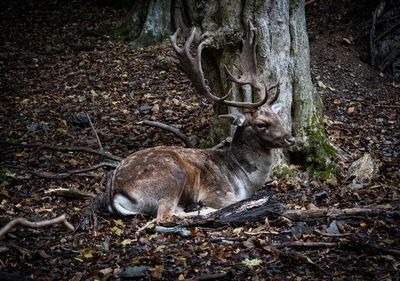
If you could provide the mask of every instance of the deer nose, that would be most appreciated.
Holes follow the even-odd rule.
[[[285,139],[287,143],[291,146],[295,144],[296,142],[295,138],[291,136],[289,137],[288,137]]]

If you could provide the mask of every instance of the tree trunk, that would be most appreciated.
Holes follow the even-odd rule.
[[[129,12],[122,20],[116,31],[119,36],[125,41],[131,41],[134,47],[144,47],[152,45],[157,45],[161,43],[170,36],[177,27],[181,28],[184,34],[188,34],[189,28],[191,24],[188,14],[189,9],[185,0],[132,0],[133,3]]]
[[[292,162],[307,165],[312,172],[317,172],[321,176],[328,176],[334,170],[331,160],[335,153],[335,149],[330,145],[325,134],[322,122],[322,102],[312,84],[309,65],[309,47],[305,19],[305,5],[304,0],[276,0],[230,1],[226,0],[214,1],[203,1],[189,0],[188,13],[192,24],[197,27],[202,37],[197,39],[207,41],[207,46],[203,54],[203,67],[211,88],[215,94],[222,96],[226,94],[228,88],[232,87],[233,96],[240,100],[247,100],[252,99],[250,88],[240,89],[228,82],[227,75],[224,69],[224,64],[235,74],[241,46],[241,40],[247,27],[247,22],[251,21],[257,29],[258,33],[257,61],[260,80],[270,86],[279,81],[279,88],[269,95],[279,94],[278,102],[284,104],[281,116],[286,127],[291,129],[297,141],[296,146],[288,153],[280,149],[275,150],[275,166],[281,166]],[[218,121],[213,122],[212,142],[218,142],[220,138],[226,136],[226,130],[221,130],[221,126]],[[216,108],[216,115],[223,113],[226,109]],[[228,109],[231,112],[238,109]]]

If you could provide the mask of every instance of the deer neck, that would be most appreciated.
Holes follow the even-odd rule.
[[[228,160],[235,169],[245,174],[246,182],[249,189],[253,190],[262,186],[268,178],[270,173],[272,160],[271,149],[263,147],[250,131],[250,128],[242,127],[238,127],[235,133],[230,147],[228,150]]]

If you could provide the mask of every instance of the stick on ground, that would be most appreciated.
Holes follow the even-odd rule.
[[[11,221],[2,228],[0,230],[0,238],[2,237],[18,225],[21,225],[25,227],[32,228],[39,228],[55,224],[63,223],[65,227],[69,229],[70,231],[74,231],[74,226],[66,220],[66,218],[65,214],[62,215],[53,219],[41,221],[39,222],[31,222],[24,218],[18,218]]]

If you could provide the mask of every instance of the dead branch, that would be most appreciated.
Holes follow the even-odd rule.
[[[278,218],[286,218],[293,221],[313,222],[318,221],[346,220],[355,219],[367,220],[373,217],[379,217],[385,219],[391,219],[400,218],[400,211],[394,211],[379,207],[367,208],[357,208],[337,209],[333,208],[327,209],[295,210],[284,210],[282,205],[275,202],[271,202],[267,196],[263,198],[251,199],[241,201],[212,213],[207,216],[198,216],[186,221],[181,224],[188,226],[213,225],[219,225],[244,224],[248,222],[264,222],[266,217],[272,223],[276,222]]]
[[[337,245],[337,243],[324,242],[309,242],[297,241],[294,241],[290,242],[286,242],[278,244],[273,244],[273,248],[274,247],[278,249],[280,248],[291,247],[305,247],[309,248],[322,247],[336,247]]]
[[[65,152],[84,152],[101,156],[108,159],[120,162],[123,158],[113,155],[107,152],[104,152],[92,149],[86,147],[76,146],[66,147],[68,146],[57,146],[46,144],[41,143],[21,144],[0,141],[0,143],[11,146],[19,147],[24,148],[37,148],[46,149]]]
[[[12,169],[22,170],[32,175],[40,178],[53,179],[64,179],[74,175],[77,176],[90,176],[90,174],[85,174],[90,171],[96,170],[103,167],[109,167],[116,168],[117,166],[116,164],[107,162],[103,162],[94,166],[86,168],[73,170],[63,173],[54,174],[37,172],[22,166],[14,165],[2,165],[5,167]]]
[[[100,140],[97,132],[94,126],[88,113],[86,111],[85,114],[88,119],[89,123],[96,138],[100,151],[103,151],[103,147]]]
[[[157,127],[172,133],[181,140],[183,141],[186,147],[190,148],[194,147],[194,146],[190,139],[178,129],[174,127],[157,121],[144,120],[139,122],[136,124],[141,124],[150,126]]]
[[[368,219],[368,217],[396,218],[400,217],[400,211],[393,211],[383,208],[377,207],[372,208],[352,208],[340,209],[332,208],[328,209],[324,208],[320,209],[302,210],[287,210],[281,215],[289,219],[297,221],[310,221],[327,220],[325,219],[334,220],[359,219]]]
[[[85,199],[90,198],[94,196],[94,194],[81,191],[77,189],[73,188],[69,189],[65,188],[57,188],[55,189],[50,189],[46,191],[45,190],[45,194],[54,194],[58,196],[67,197],[65,198],[81,199]]]
[[[356,241],[352,239],[348,241],[341,240],[340,243],[329,242],[313,241],[307,242],[301,241],[297,241],[285,242],[271,245],[274,249],[291,248],[336,248],[344,250],[352,251],[356,251],[361,250],[359,251],[374,253],[374,254],[379,253],[386,253],[395,256],[400,256],[400,250],[381,246],[375,244]]]
[[[18,218],[11,221],[3,227],[0,230],[0,238],[2,237],[18,225],[21,225],[25,227],[32,228],[39,228],[55,224],[63,223],[65,227],[69,229],[70,231],[74,231],[74,226],[66,220],[66,218],[65,214],[62,215],[53,219],[41,221],[39,222],[31,222],[24,218]]]

